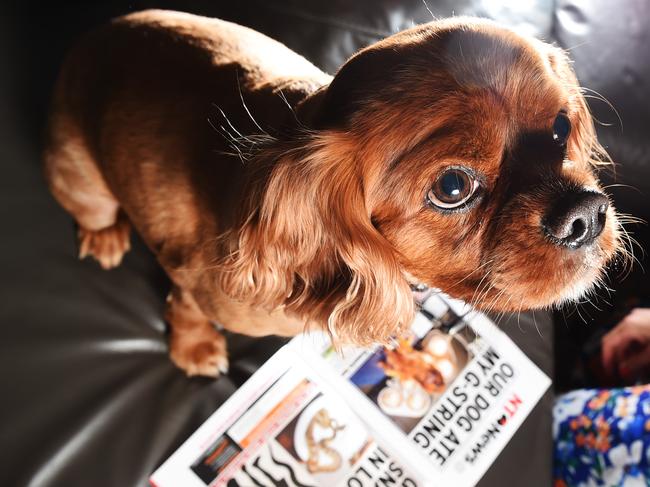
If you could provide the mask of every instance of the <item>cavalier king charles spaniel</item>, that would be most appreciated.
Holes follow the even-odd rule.
[[[246,335],[293,335],[307,329],[326,329],[337,343],[368,344],[385,341],[410,323],[416,310],[412,288],[423,283],[485,310],[511,311],[549,306],[581,298],[595,286],[608,262],[619,253],[621,234],[614,208],[598,183],[597,170],[607,159],[596,139],[592,119],[565,51],[484,20],[460,17],[435,21],[395,34],[354,54],[332,78],[280,43],[250,29],[224,21],[157,9],[124,16],[86,35],[67,56],[54,91],[45,156],[46,176],[55,198],[77,220],[80,257],[93,256],[106,269],[117,266],[128,249],[132,227],[153,252],[173,283],[167,305],[171,359],[189,375],[216,376],[228,366],[225,339],[214,325]]]

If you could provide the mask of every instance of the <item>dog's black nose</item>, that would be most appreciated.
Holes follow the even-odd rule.
[[[582,191],[584,192],[566,194],[551,209],[544,222],[544,230],[554,243],[574,248],[578,248],[591,242],[602,233],[606,220],[606,214],[609,204],[607,197],[602,193],[591,191]]]

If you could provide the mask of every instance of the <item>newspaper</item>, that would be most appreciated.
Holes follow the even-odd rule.
[[[436,294],[427,298],[407,334],[386,347],[333,349],[327,335],[317,333],[296,337],[272,357],[177,450],[149,479],[153,487],[244,487],[261,486],[333,487],[400,486],[475,486],[552,382],[485,315],[469,310],[463,303]]]

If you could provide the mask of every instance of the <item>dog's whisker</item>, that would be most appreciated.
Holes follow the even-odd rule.
[[[468,275],[452,284],[450,287],[452,289],[454,288],[468,279],[474,274],[479,271],[493,263],[494,259],[487,260],[489,261],[484,262],[472,270]]]
[[[469,302],[469,307],[471,308],[475,308],[477,301],[474,299],[479,297],[477,296],[480,295],[481,291],[484,281],[488,284],[489,284],[489,280],[488,278],[491,272],[491,270],[489,270],[489,271],[485,273],[481,280],[479,282]],[[488,281],[484,280],[488,279]]]
[[[298,117],[294,109],[289,102],[286,97],[286,96],[281,88],[277,93],[291,113],[295,121],[298,125],[299,127],[303,129],[308,130],[308,127],[304,125],[304,124]]]
[[[239,149],[241,148],[246,149],[251,145],[248,139],[244,139],[237,137],[230,133],[228,129],[227,129],[222,125],[218,126],[222,131],[228,138],[229,143],[230,142],[232,147]],[[247,142],[249,143],[245,143],[244,140]]]
[[[236,129],[220,106],[216,104],[212,104],[220,113],[228,125],[240,138],[245,139],[247,140],[245,136],[241,134],[241,132],[240,131]]]
[[[260,132],[270,137],[271,136],[267,131],[263,129],[257,121],[252,115],[248,107],[245,102],[241,88],[239,77],[239,72],[236,77],[239,96],[243,107],[247,114],[250,119],[258,129]]]
[[[618,119],[621,129],[621,133],[623,133],[623,124],[622,119],[619,113],[610,101],[600,93],[595,90],[582,86],[581,90],[587,91],[598,97],[598,99],[606,104],[615,114]],[[584,93],[583,96],[587,96]]]
[[[427,0],[422,0],[422,2],[424,5],[426,9],[431,16],[433,21],[437,20],[435,16],[429,7],[426,1]]]
[[[486,313],[491,313],[495,308],[500,299],[503,295],[505,291],[505,289],[499,289],[492,285],[490,290],[496,290],[492,299],[488,304],[486,308]]]
[[[590,43],[590,41],[588,40],[586,40],[570,47],[566,47],[562,49],[564,51],[568,53],[582,46]]]
[[[505,289],[501,289],[496,293],[495,294],[493,298],[486,308],[485,313],[487,314],[491,313],[494,309],[496,305],[505,292]]]
[[[640,260],[636,256],[634,252],[634,248],[636,245],[644,256],[644,250],[637,240],[633,238],[625,228],[623,224],[619,222],[618,227],[620,234],[622,244],[619,248],[618,255],[622,256],[623,260],[623,271],[625,272],[624,277],[627,277],[631,271],[634,263],[640,266],[643,271],[643,266]]]
[[[540,338],[543,338],[543,336],[540,330],[536,320],[535,310],[532,310],[531,309],[534,326]]]
[[[617,212],[617,219],[623,223],[627,223],[642,224],[644,225],[648,223],[643,219],[626,213],[623,213]]]
[[[244,165],[246,158],[237,144],[237,139],[227,130],[222,126],[216,127],[210,118],[208,117],[207,121],[211,127],[225,139],[231,149],[237,152],[232,152],[215,150],[214,153],[219,154],[236,157],[238,157]]]
[[[592,306],[597,310],[602,312],[603,311],[598,305],[597,307],[596,301],[598,297],[598,295],[592,290],[593,291],[588,291],[586,294],[586,302]],[[597,286],[594,286],[594,291],[596,287]],[[592,298],[592,292],[593,294],[593,301]]]
[[[479,290],[479,292],[475,300],[471,305],[472,308],[478,307],[478,304],[484,301],[485,299],[494,288],[494,286],[491,280],[487,280]]]
[[[521,312],[523,308],[523,302],[524,298],[522,297],[520,301],[520,302],[517,313],[517,324],[520,331],[524,332],[524,331],[521,326],[520,320]]]
[[[504,304],[503,309],[504,310],[500,312],[500,319],[502,319],[505,315],[507,313],[508,307],[513,297],[513,294],[509,294],[508,298]],[[505,288],[502,290],[505,291]]]
[[[580,302],[576,301],[574,303],[576,307],[576,310],[583,324],[584,325],[588,326],[589,324],[588,320],[582,315],[581,311],[584,312],[590,319],[590,317],[584,308],[582,307]]]

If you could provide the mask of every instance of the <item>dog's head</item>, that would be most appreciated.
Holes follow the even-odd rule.
[[[246,221],[242,224],[223,284],[229,294],[267,306],[283,305],[315,323],[327,324],[335,336],[361,344],[383,339],[412,319],[414,306],[409,285],[422,282],[480,307],[503,311],[543,307],[578,298],[591,289],[620,245],[616,212],[599,185],[595,171],[602,154],[584,98],[564,51],[481,20],[456,18],[423,25],[388,38],[356,54],[341,68],[331,83],[304,101],[297,111],[311,129],[303,136],[280,142],[259,154],[260,167],[267,167],[253,194]]]

